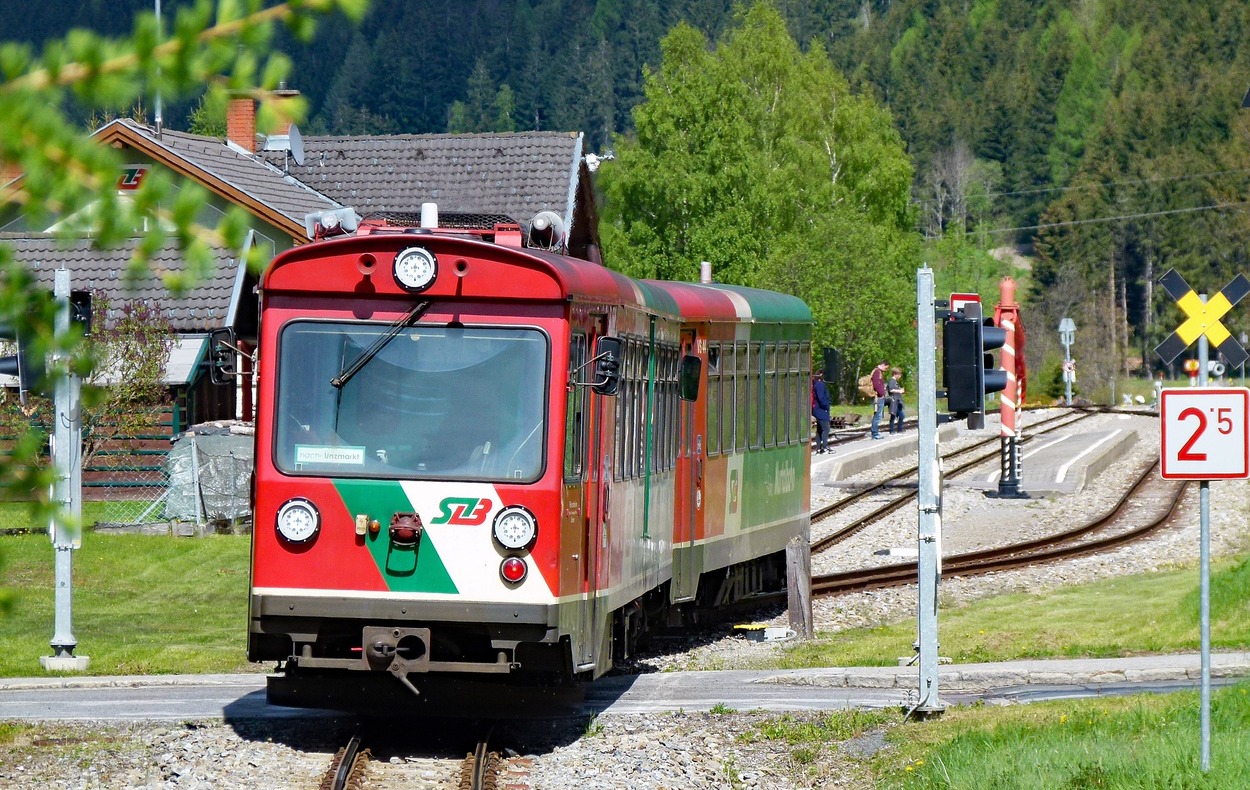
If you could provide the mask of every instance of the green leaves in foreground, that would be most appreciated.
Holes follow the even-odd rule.
[[[242,250],[250,222],[241,208],[231,209],[214,228],[196,224],[208,199],[206,191],[190,183],[176,184],[162,169],[153,168],[138,187],[121,196],[115,186],[124,163],[119,152],[100,143],[70,120],[64,108],[75,102],[104,116],[126,112],[157,95],[170,99],[198,92],[250,96],[260,102],[259,128],[303,112],[301,103],[275,101],[271,93],[291,69],[288,57],[271,51],[275,25],[285,25],[298,37],[309,37],[316,17],[336,11],[359,20],[366,0],[294,0],[267,8],[262,0],[200,0],[181,6],[163,34],[153,13],[139,15],[130,38],[110,39],[77,29],[36,56],[29,47],[10,43],[0,47],[0,172],[21,175],[0,187],[0,202],[7,215],[24,214],[28,228],[56,227],[61,234],[90,238],[104,248],[134,237],[142,239],[127,271],[134,277],[146,272],[153,254],[173,243],[182,253],[182,266],[177,270],[154,272],[174,293],[186,289],[211,270],[214,246]],[[34,329],[35,345],[76,355],[81,339],[70,334],[52,339],[51,323],[31,315],[29,280],[14,267],[11,248],[0,244],[0,323]],[[41,444],[26,435],[0,459],[0,486],[21,493],[46,487],[46,473],[39,472]]]

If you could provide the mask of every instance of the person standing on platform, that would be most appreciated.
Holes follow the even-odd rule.
[[[823,372],[818,370],[813,373],[812,384],[812,416],[817,422],[817,440],[815,454],[823,454],[827,452],[827,443],[830,427],[830,411],[831,401],[827,386],[823,379]]]
[[[889,413],[888,432],[892,434],[903,432],[904,412],[903,395],[905,391],[901,384],[902,368],[894,367],[891,372],[891,377],[886,383]]]
[[[874,369],[871,375],[871,381],[874,393],[874,412],[871,422],[871,438],[875,440],[884,438],[879,433],[880,424],[887,402],[887,391],[884,377],[885,371],[889,369],[890,365],[888,361],[882,360]]]

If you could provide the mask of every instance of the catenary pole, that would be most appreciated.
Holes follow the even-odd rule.
[[[79,403],[80,383],[78,377],[70,372],[63,352],[55,351],[50,371],[55,375],[54,404],[54,427],[52,441],[54,476],[52,498],[56,508],[49,529],[55,555],[54,633],[51,642],[53,655],[39,658],[41,665],[48,671],[82,671],[88,669],[89,657],[73,655],[77,645],[72,628],[72,553],[81,543],[81,428]],[[57,305],[55,324],[57,335],[62,336],[68,332],[70,323],[70,272],[64,268],[54,272],[54,295]]]
[[[940,714],[946,707],[940,698],[938,684],[938,608],[937,587],[940,573],[941,485],[937,444],[935,304],[933,271],[926,266],[917,271],[918,393],[918,588],[918,700],[911,712],[923,716]]]

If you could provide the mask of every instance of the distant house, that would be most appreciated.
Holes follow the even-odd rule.
[[[463,135],[411,135],[302,138],[295,127],[267,138],[256,134],[253,102],[246,98],[230,104],[227,138],[215,138],[150,127],[127,119],[114,120],[97,131],[94,139],[123,152],[125,166],[117,185],[122,192],[156,168],[206,188],[211,197],[202,210],[203,224],[211,226],[229,205],[242,206],[253,219],[247,245],[261,248],[267,258],[307,240],[305,216],[330,209],[352,208],[361,218],[377,212],[418,212],[423,202],[438,203],[440,211],[504,215],[526,227],[539,211],[554,211],[563,219],[569,254],[599,261],[597,218],[581,133],[533,132]],[[206,333],[218,327],[232,327],[245,350],[253,347],[258,327],[257,274],[240,266],[248,250],[217,250],[217,271],[180,299],[171,298],[154,278],[130,288],[122,278],[134,244],[111,250],[92,250],[89,240],[54,240],[48,228],[30,227],[24,214],[0,212],[0,244],[9,244],[40,280],[51,284],[55,269],[69,269],[73,289],[103,290],[114,304],[139,299],[161,306],[179,335],[179,343],[167,367],[167,379],[178,407],[173,430],[207,420],[252,417],[250,377],[233,386],[209,383]],[[182,263],[172,246],[155,263],[175,271]],[[17,386],[9,377],[0,376],[0,386]],[[250,375],[246,356],[240,369]]]

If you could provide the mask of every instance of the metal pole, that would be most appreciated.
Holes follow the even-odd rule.
[[[1019,393],[1018,389],[1016,355],[1018,305],[1015,301],[1015,281],[1011,278],[1004,278],[1000,283],[999,324],[1005,333],[1005,341],[1002,347],[1002,367],[1007,375],[1007,382],[1000,399],[1000,417],[1001,468],[997,492],[998,496],[1004,498],[1029,498],[1021,489],[1022,459],[1019,446],[1018,411]]]
[[[1075,327],[1074,320],[1065,317],[1061,320],[1059,328],[1060,338],[1065,350],[1065,357],[1063,375],[1065,386],[1065,405],[1072,406],[1072,384],[1075,378],[1071,355],[1071,345],[1074,341]]]
[[[938,682],[938,610],[937,588],[940,574],[941,486],[937,441],[935,304],[933,271],[926,266],[917,271],[918,383],[918,583],[918,656],[919,662],[918,701],[912,712],[922,715],[940,714],[946,707],[939,697]]]
[[[89,657],[73,655],[78,642],[72,632],[72,551],[81,545],[81,500],[80,479],[81,435],[77,377],[68,373],[64,354],[58,351],[53,354],[52,370],[56,371],[52,449],[54,472],[52,499],[56,508],[49,530],[55,552],[54,575],[54,634],[50,642],[54,655],[40,657],[40,663],[47,670],[83,671],[88,667]],[[70,277],[67,269],[55,271],[54,296],[58,304],[55,326],[58,336],[68,332],[70,321]]]
[[[1240,342],[1244,349],[1250,341],[1250,335],[1243,331],[1240,335]],[[1245,360],[1241,364],[1241,386],[1246,387],[1245,366]]]
[[[1210,770],[1210,693],[1210,574],[1209,570],[1210,552],[1210,480],[1200,480],[1200,629],[1201,651],[1201,711],[1200,715],[1201,769],[1204,773]],[[1209,387],[1208,351],[1208,339],[1205,333],[1198,338],[1199,387]],[[1200,299],[1205,304],[1208,298],[1206,294],[1201,294]]]
[[[192,431],[190,436],[192,471],[192,490],[196,505],[196,521],[197,527],[202,527],[206,521],[206,514],[202,495],[199,465],[199,452],[195,435]]]

